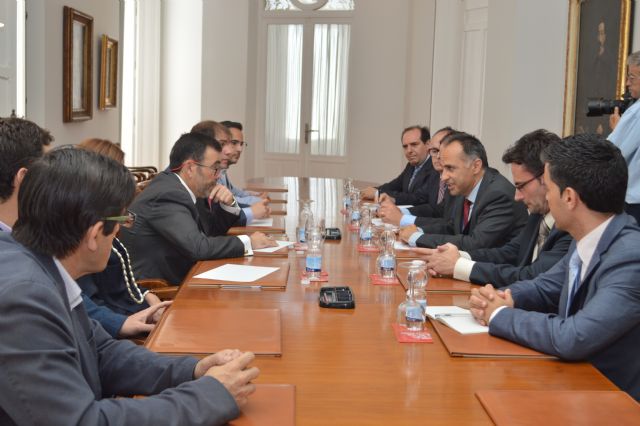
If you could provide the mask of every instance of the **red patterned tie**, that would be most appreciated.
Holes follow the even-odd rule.
[[[468,225],[469,221],[469,216],[471,205],[473,204],[470,200],[466,199],[464,200],[463,211],[463,229],[466,229]]]

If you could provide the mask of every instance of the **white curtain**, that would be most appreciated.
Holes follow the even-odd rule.
[[[265,137],[265,146],[266,152],[277,153],[298,154],[299,150],[301,97],[303,25],[268,25],[267,78]]]
[[[314,35],[314,58],[312,120],[311,128],[318,131],[311,134],[311,155],[346,156],[346,148],[347,84],[348,72],[348,57],[350,37],[350,24],[316,24]]]

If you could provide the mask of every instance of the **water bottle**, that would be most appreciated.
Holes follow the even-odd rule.
[[[396,259],[394,246],[395,240],[395,234],[391,228],[385,225],[385,229],[380,237],[381,252],[377,260],[378,273],[381,278],[387,279],[391,279],[395,278],[396,270]]]
[[[307,242],[308,248],[306,255],[306,275],[309,280],[316,280],[321,277],[322,263],[322,238],[318,230],[313,229],[310,234]]]

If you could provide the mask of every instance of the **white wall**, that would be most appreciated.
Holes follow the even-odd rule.
[[[74,144],[91,137],[105,138],[115,142],[119,142],[120,112],[119,108],[102,111],[97,109],[99,90],[100,39],[103,33],[118,40],[120,32],[119,0],[29,0],[27,4],[26,49],[27,99],[26,117],[51,131],[55,139],[55,144]],[[62,122],[63,42],[63,9],[65,5],[76,9],[93,17],[93,120],[69,123]]]
[[[248,41],[249,33],[249,5],[247,1],[229,0],[204,0],[203,17],[202,92],[202,119],[220,121],[228,120],[241,122],[246,125],[253,120],[248,120],[247,111],[247,79],[249,51]],[[246,126],[245,139],[249,144],[239,163],[230,168],[229,175],[234,185],[241,185],[245,180],[245,174],[251,177],[254,145],[252,137],[254,133],[252,126]]]

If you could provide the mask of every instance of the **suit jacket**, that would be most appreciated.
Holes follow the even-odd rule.
[[[128,341],[118,341],[111,338],[100,325],[88,318],[82,303],[71,309],[63,281],[51,257],[38,255],[28,250],[7,235],[0,235],[0,268],[3,278],[0,282],[0,386],[0,425],[132,424],[141,425],[170,424],[222,424],[237,416],[239,412],[233,399],[221,383],[210,377],[192,380],[196,359],[189,357],[167,357],[158,355]],[[156,395],[139,400],[125,398],[113,399],[112,395]]]
[[[445,203],[443,216],[443,220],[432,220],[420,227],[425,233],[416,242],[419,247],[433,248],[449,242],[466,251],[478,248],[499,247],[517,236],[527,221],[528,214],[524,205],[514,200],[515,187],[495,169],[487,168],[479,188],[469,221],[468,225],[464,230],[462,224],[464,196],[449,197]]]
[[[440,181],[440,174],[434,170],[434,172],[429,175],[426,181],[417,191],[416,195],[420,197],[424,200],[422,204],[414,204],[414,207],[409,208],[409,212],[413,215],[419,217],[442,217],[444,204],[445,199],[444,197],[439,206],[438,200],[438,196]],[[445,197],[447,197],[448,189],[445,185]]]
[[[543,219],[543,215],[537,214],[531,214],[527,223],[520,234],[502,247],[486,249],[477,249],[469,251],[471,258],[476,262],[471,270],[470,281],[479,284],[491,283],[496,287],[503,287],[520,280],[531,279],[548,270],[564,257],[573,239],[567,232],[561,231],[553,226],[535,261],[532,262],[533,253],[537,243],[540,223]]]
[[[433,168],[432,161],[430,156],[419,171],[414,179],[410,187],[409,184],[415,167],[408,164],[400,175],[391,181],[379,186],[378,189],[381,193],[386,193],[395,199],[396,204],[401,205],[408,204],[413,205],[422,204],[428,202],[427,195],[429,189],[422,189],[428,182],[429,178],[433,173],[437,174]]]
[[[138,279],[155,278],[164,279],[177,286],[197,260],[202,260],[244,256],[244,246],[239,238],[230,236],[216,236],[215,221],[201,219],[197,208],[186,189],[175,174],[168,172],[162,172],[155,177],[144,191],[135,199],[129,209],[137,215],[133,228],[121,228],[120,239],[129,250],[135,274]]]
[[[565,317],[568,288],[569,261],[576,247],[576,242],[572,243],[567,255],[551,269],[532,280],[518,282],[510,286],[516,309],[504,308],[496,314],[489,325],[489,333],[567,360],[588,360],[614,383],[637,400],[640,398],[640,290],[640,230],[631,217],[623,213],[614,217],[607,227],[598,244],[589,265],[583,265],[586,269],[584,278],[571,304],[569,315]]]

